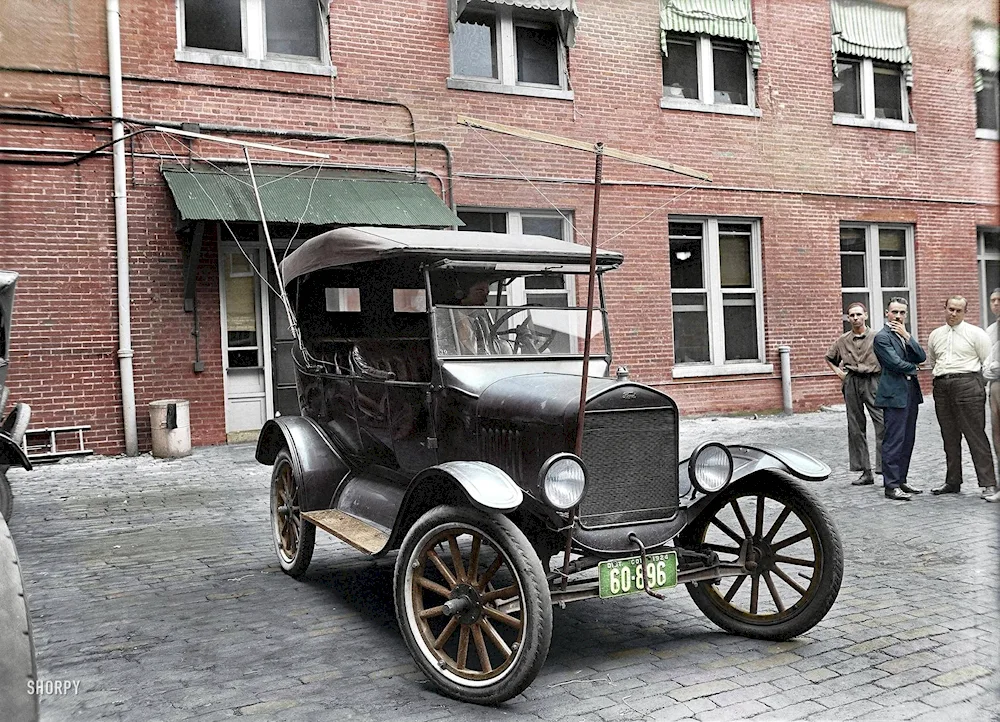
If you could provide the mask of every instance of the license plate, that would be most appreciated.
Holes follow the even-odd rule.
[[[647,554],[645,573],[642,569],[641,557],[618,559],[600,562],[598,567],[600,587],[599,594],[601,598],[611,598],[644,591],[647,578],[652,590],[677,586],[677,552]]]

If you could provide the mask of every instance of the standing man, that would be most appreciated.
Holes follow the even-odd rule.
[[[987,328],[987,334],[991,343],[991,350],[983,369],[983,374],[988,384],[989,404],[991,416],[991,426],[994,450],[1000,459],[1000,335],[1000,319]],[[1000,318],[1000,288],[995,288],[990,296],[989,303],[991,311],[995,317]],[[1000,492],[984,497],[985,501],[1000,502]]]
[[[884,438],[882,448],[882,462],[885,497],[893,500],[910,501],[910,494],[919,494],[923,491],[907,485],[907,476],[914,443],[918,405],[924,401],[917,378],[917,365],[926,360],[925,352],[905,328],[908,301],[901,297],[892,297],[886,311],[887,324],[874,336],[873,349],[882,369],[874,404],[884,410]]]
[[[841,335],[830,348],[825,357],[828,364],[842,380],[842,389],[846,405],[850,470],[862,472],[858,479],[851,483],[857,486],[874,484],[866,433],[865,408],[871,417],[875,430],[876,443],[875,456],[875,473],[882,473],[883,410],[875,406],[875,395],[878,385],[880,366],[873,350],[874,334],[867,325],[868,315],[864,303],[854,302],[847,307],[847,314],[851,324],[851,330]]]
[[[997,493],[993,459],[985,429],[985,386],[981,370],[989,355],[991,346],[987,333],[980,328],[964,321],[967,303],[963,296],[951,296],[946,303],[946,324],[933,330],[928,339],[929,360],[933,367],[933,394],[946,457],[946,474],[943,486],[931,490],[934,495],[959,493],[962,482],[961,455],[961,442],[963,435],[969,447],[983,498]]]

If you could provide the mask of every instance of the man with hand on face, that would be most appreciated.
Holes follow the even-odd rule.
[[[928,358],[933,367],[933,394],[946,457],[946,474],[943,486],[931,490],[934,495],[959,493],[962,482],[961,458],[962,454],[961,441],[964,436],[970,450],[983,499],[998,492],[991,450],[985,431],[985,385],[981,372],[990,352],[990,340],[986,332],[964,321],[967,304],[965,297],[953,296],[946,301],[946,324],[933,330],[928,339]]]
[[[1000,459],[1000,288],[995,288],[990,296],[989,303],[991,311],[998,320],[988,327],[987,334],[991,343],[991,350],[983,369],[983,374],[988,384],[989,402],[993,443],[995,452]],[[985,496],[984,500],[991,502],[1000,502],[1000,491],[991,495]]]
[[[924,401],[917,378],[917,365],[926,360],[925,352],[905,328],[908,301],[904,298],[894,296],[889,302],[886,313],[886,325],[874,336],[873,349],[882,369],[874,404],[884,410],[884,436],[882,448],[882,463],[885,497],[892,500],[909,501],[911,494],[919,494],[923,491],[908,485],[907,476],[914,443],[918,405]]]
[[[874,334],[867,325],[868,316],[864,303],[854,302],[848,306],[847,313],[852,329],[841,335],[831,346],[825,357],[828,364],[842,380],[847,416],[850,470],[861,472],[859,478],[851,483],[858,486],[874,484],[866,434],[866,407],[875,428],[876,445],[875,452],[875,473],[881,473],[882,462],[883,422],[883,410],[875,406],[875,395],[878,385],[880,366],[873,350]]]

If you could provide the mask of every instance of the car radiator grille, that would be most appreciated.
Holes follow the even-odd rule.
[[[583,443],[583,457],[588,473],[587,490],[580,509],[581,522],[588,527],[633,523],[673,517],[678,510],[677,455],[677,417],[674,409],[652,409],[588,412],[585,419]]]

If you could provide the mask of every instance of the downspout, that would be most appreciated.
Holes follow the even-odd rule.
[[[123,100],[121,58],[119,0],[106,0],[109,77],[112,124],[115,220],[116,240],[119,343],[118,353],[121,381],[122,405],[126,452],[128,456],[138,456],[135,395],[132,357],[130,307],[125,151],[124,147]]]

